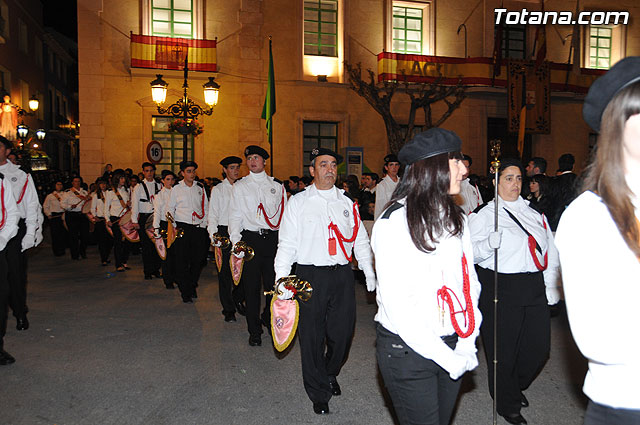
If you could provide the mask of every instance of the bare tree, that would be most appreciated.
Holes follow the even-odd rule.
[[[378,84],[373,70],[367,69],[368,81],[362,78],[362,71],[360,62],[355,66],[345,63],[348,74],[349,83],[351,88],[362,97],[380,114],[384,121],[390,150],[395,154],[411,137],[415,123],[416,113],[419,109],[423,109],[426,128],[437,127],[450,117],[454,110],[458,108],[466,96],[466,88],[459,82],[454,86],[441,84],[443,77],[439,77],[432,83],[410,83],[406,81],[384,81]],[[394,95],[398,90],[410,97],[410,108],[408,118],[408,127],[406,133],[402,131],[401,126],[391,112],[391,102]],[[435,122],[433,121],[431,105],[440,101],[445,102],[448,108]]]

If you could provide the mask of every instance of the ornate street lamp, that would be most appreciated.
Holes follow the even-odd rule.
[[[152,97],[157,106],[157,109],[160,114],[169,114],[174,117],[179,118],[183,118],[185,122],[189,123],[200,115],[211,115],[213,111],[213,107],[217,105],[220,86],[214,81],[214,77],[209,77],[209,81],[203,85],[205,102],[208,107],[204,109],[188,97],[188,58],[185,56],[184,67],[183,97],[178,100],[166,108],[162,106],[165,102],[166,98],[168,83],[162,79],[162,74],[157,74],[157,78],[150,83],[152,92]],[[183,160],[188,160],[188,133],[183,134]]]
[[[16,107],[17,112],[19,116],[31,116],[36,114],[34,113],[38,110],[39,106],[39,101],[34,94],[28,101],[29,110],[30,108],[31,112],[28,112],[24,109],[17,105],[15,105]]]
[[[29,131],[29,127],[23,123],[22,123],[17,126],[17,130],[18,136],[21,140],[20,147],[22,148],[24,145],[26,137],[27,138]]]
[[[46,132],[44,129],[40,128],[41,129],[36,130],[36,136],[39,141],[43,141],[44,140],[46,136]]]

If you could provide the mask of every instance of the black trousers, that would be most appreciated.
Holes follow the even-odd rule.
[[[222,313],[224,314],[237,312],[235,306],[237,302],[243,302],[244,300],[242,281],[238,285],[234,285],[231,274],[230,265],[231,246],[222,250],[222,262],[221,269],[218,273],[219,289],[219,297],[223,308]],[[218,233],[223,236],[229,237],[227,226],[218,226]]]
[[[302,370],[304,387],[311,401],[318,403],[328,402],[332,395],[329,382],[338,375],[348,355],[355,327],[355,282],[350,265],[338,266],[334,268],[326,268],[309,265],[298,265],[295,272],[298,277],[309,282],[313,289],[313,295],[307,302],[299,302],[299,313],[298,336],[300,343]]]
[[[433,361],[422,356],[413,350],[397,335],[378,324],[377,329],[376,354],[378,365],[386,387],[392,399],[393,405],[401,425],[409,424],[414,425],[448,425],[450,420],[461,385],[461,378],[455,381],[450,378],[449,373]],[[451,349],[455,349],[457,342],[457,334],[443,339]]]
[[[68,233],[63,224],[62,219],[62,213],[52,213],[52,217],[49,221],[50,231],[52,243],[52,249],[55,256],[62,256],[65,254],[65,250],[68,244]]]
[[[89,235],[89,223],[87,218],[82,212],[71,212],[69,211],[65,213],[67,226],[69,230],[69,237],[70,251],[72,259],[78,259],[79,256],[86,257],[86,248]]]
[[[262,334],[262,328],[261,321],[270,326],[270,310],[271,296],[266,296],[266,304],[261,315],[260,313],[261,301],[263,295],[262,291],[269,291],[273,290],[275,279],[274,261],[278,242],[278,231],[270,231],[261,236],[258,232],[244,231],[242,232],[242,240],[246,242],[248,246],[253,248],[255,255],[252,260],[244,262],[241,283],[244,289],[246,304],[246,318],[248,330],[251,335],[258,335]]]
[[[176,259],[175,248],[173,244],[172,247],[167,249],[166,254],[165,260],[163,260],[161,265],[162,269],[163,280],[166,286],[171,286],[175,283],[177,283],[176,278],[176,264],[175,257]],[[160,223],[160,229],[166,231],[168,225],[167,221],[162,220]]]
[[[18,232],[7,244],[6,248],[7,274],[10,289],[9,298],[9,304],[16,318],[24,316],[28,311],[26,300],[27,294],[26,290],[27,282],[27,259],[26,252],[22,253],[22,240],[26,232],[26,225],[24,219],[20,219],[18,223]]]
[[[175,248],[176,279],[183,299],[193,296],[204,263],[206,265],[206,257],[208,249],[209,241],[208,235],[206,229],[182,222],[177,222],[177,227],[183,229],[183,237],[177,238],[171,248]]]
[[[129,242],[125,239],[122,233],[119,225],[117,221],[120,218],[115,216],[110,216],[110,220],[112,224],[111,228],[113,233],[113,243],[115,263],[116,268],[124,266],[127,262],[129,257],[129,252],[130,246]]]
[[[549,357],[550,345],[550,315],[546,297],[542,272],[532,273],[506,274],[499,273],[498,278],[497,362],[497,411],[502,415],[519,413],[521,406],[520,392],[528,388],[543,367]],[[494,321],[494,271],[477,267],[478,276],[482,286],[479,305],[483,318],[480,330],[488,366],[489,388],[492,398],[494,394],[493,379],[494,335],[493,331]]]
[[[9,296],[10,290],[7,272],[6,248],[5,250],[0,251],[0,349],[3,349],[4,345],[4,337],[6,334],[9,303]]]
[[[145,229],[145,225],[146,221],[153,213],[148,214],[140,212],[138,220],[140,227],[139,231],[142,253],[144,275],[147,276],[159,272],[161,265],[161,260],[157,253],[153,242],[149,237]]]
[[[627,409],[615,408],[599,404],[589,400],[588,406],[585,414],[584,425],[640,425],[640,410],[634,409]]]
[[[106,222],[103,220],[94,223],[94,233],[96,237],[100,256],[102,263],[109,261],[110,252],[112,248],[114,243],[113,239],[106,229]]]

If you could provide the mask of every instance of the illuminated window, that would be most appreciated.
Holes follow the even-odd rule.
[[[176,132],[168,132],[168,126],[175,118],[163,116],[152,116],[152,140],[156,140],[162,145],[163,151],[163,157],[160,163],[157,164],[158,173],[165,169],[178,173],[179,169],[179,165],[183,158],[183,136]],[[194,139],[194,135],[188,135],[188,155],[190,160],[193,160]]]
[[[303,121],[303,169],[304,175],[309,175],[308,167],[310,166],[310,153],[315,148],[325,148],[333,151],[337,151],[338,130],[338,122],[312,121]]]
[[[152,0],[152,6],[151,10],[152,18],[152,35],[172,37],[193,38],[194,33],[193,28],[193,0]]]
[[[309,55],[338,57],[338,0],[306,0],[304,3],[304,54]]]
[[[612,29],[608,27],[591,26],[589,40],[590,40],[589,49],[589,67],[597,69],[609,69],[611,65]]]
[[[419,8],[397,6],[393,5],[393,41],[392,48],[394,53],[409,53],[422,54],[422,43],[423,35],[422,31],[423,25],[423,9]]]

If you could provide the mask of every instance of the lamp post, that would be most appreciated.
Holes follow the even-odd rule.
[[[183,97],[178,100],[166,108],[162,106],[165,103],[168,83],[162,79],[162,74],[157,74],[157,78],[150,83],[152,92],[152,98],[157,105],[157,109],[160,114],[169,114],[174,117],[179,118],[183,118],[187,123],[201,115],[211,115],[213,111],[213,107],[217,105],[220,85],[214,81],[215,77],[209,77],[209,81],[203,85],[205,102],[208,108],[204,109],[188,97],[188,58],[185,56],[184,67]],[[183,160],[187,160],[188,152],[188,132],[183,133]]]
[[[36,130],[35,134],[36,134],[37,141],[41,143],[34,143],[33,146],[35,149],[39,148],[39,146],[44,140],[46,136],[46,132],[44,129],[40,128],[41,129]]]
[[[20,145],[21,150],[24,147],[26,138],[27,138],[29,131],[29,127],[23,123],[22,123],[17,126],[17,130],[18,136],[21,140]]]

